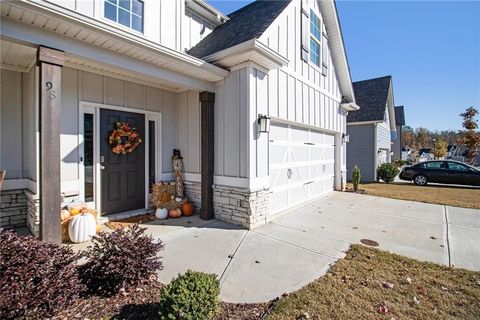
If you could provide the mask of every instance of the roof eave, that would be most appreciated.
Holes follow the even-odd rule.
[[[340,106],[343,110],[348,111],[358,111],[360,108],[361,107],[352,102],[348,103],[341,103]]]
[[[231,68],[245,62],[253,62],[269,71],[288,65],[289,60],[256,39],[252,39],[207,56],[203,57],[202,59],[208,62],[227,68]]]

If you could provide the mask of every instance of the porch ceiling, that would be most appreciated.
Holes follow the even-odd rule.
[[[3,28],[9,25],[9,21],[19,21],[26,27],[37,27],[41,31],[59,34],[58,40],[65,38],[74,39],[92,47],[126,57],[135,59],[136,61],[149,64],[152,69],[151,73],[158,72],[160,79],[164,70],[173,71],[179,74],[179,78],[196,80],[198,89],[205,89],[213,82],[221,80],[228,75],[228,71],[201,60],[165,47],[148,40],[110,26],[102,22],[62,8],[44,1],[21,1],[9,2],[4,1],[0,2]],[[77,54],[67,47],[63,48],[60,42],[57,48],[71,54]],[[171,72],[165,80],[172,80]],[[37,31],[31,38],[37,36]],[[202,88],[201,80],[205,83]],[[5,35],[10,38],[14,35]],[[179,87],[182,85],[179,79]],[[101,62],[110,62],[104,60]],[[47,45],[43,43],[36,43]]]
[[[23,72],[28,72],[35,63],[36,59],[36,55],[37,49],[30,47],[0,39],[0,49],[1,68],[9,69],[11,70]]]

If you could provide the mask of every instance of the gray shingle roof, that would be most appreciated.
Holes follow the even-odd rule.
[[[355,94],[356,104],[360,106],[360,110],[348,113],[347,122],[383,121],[384,119],[389,92],[391,84],[391,75],[383,77],[372,79],[355,82],[353,82],[353,86]]]
[[[190,49],[187,53],[198,58],[202,58],[244,42],[250,40],[259,38],[263,33],[280,14],[292,0],[258,0],[228,15],[230,20],[214,29],[209,35],[200,41],[197,45]]]
[[[405,125],[405,119],[404,110],[404,106],[396,106],[394,110],[395,110],[395,121],[397,126],[401,125]]]

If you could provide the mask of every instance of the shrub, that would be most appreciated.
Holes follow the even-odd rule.
[[[163,244],[160,240],[156,241],[149,235],[145,234],[145,228],[140,228],[137,224],[131,228],[122,228],[109,233],[102,232],[92,238],[92,243],[82,255],[88,259],[86,263],[80,267],[80,276],[82,280],[86,285],[90,293],[106,296],[112,295],[118,292],[122,288],[128,288],[148,279],[153,274],[158,270],[164,268],[158,256],[159,251],[163,249]]]
[[[384,163],[378,167],[377,172],[378,178],[382,180],[386,183],[390,183],[394,181],[394,179],[399,173],[399,169],[392,163]]]
[[[21,237],[11,231],[0,231],[0,250],[1,254],[0,265],[0,318],[36,317],[41,318],[50,317],[59,311],[67,307],[78,298],[84,289],[78,277],[76,263],[79,257],[68,247],[50,243],[42,242],[31,236]]]
[[[353,186],[355,193],[358,189],[358,187],[360,183],[361,175],[360,169],[355,165],[352,171],[352,180]]]
[[[408,161],[399,159],[398,160],[394,160],[393,163],[399,168],[403,166],[408,164]]]
[[[219,286],[219,281],[215,274],[206,274],[201,272],[197,272],[189,270],[184,275],[180,275],[167,286],[162,289],[160,301],[161,319],[182,319],[186,320],[201,319],[212,319],[218,312],[220,308],[220,304],[219,295],[220,291]]]

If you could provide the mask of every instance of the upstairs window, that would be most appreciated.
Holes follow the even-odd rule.
[[[108,19],[118,23],[132,29],[143,33],[144,4],[142,0],[105,0],[104,5],[104,16]]]
[[[316,14],[310,9],[310,61],[317,66],[320,67],[321,59],[320,57],[321,53],[321,39],[322,35],[321,30],[321,24],[320,20]]]

